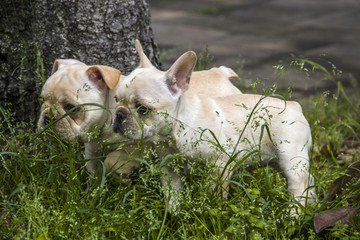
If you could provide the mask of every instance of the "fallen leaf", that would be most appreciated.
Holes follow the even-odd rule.
[[[350,222],[350,221],[355,215],[355,209],[351,207],[347,208],[342,208],[324,212],[318,213],[315,214],[314,219],[314,228],[316,233],[318,233],[324,229],[328,227],[330,227],[334,226],[336,222],[340,221],[339,227],[340,226],[342,226]]]

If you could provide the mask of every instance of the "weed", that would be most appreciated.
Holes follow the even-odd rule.
[[[213,60],[213,56],[209,53],[208,48],[208,46],[206,46],[205,50],[198,55],[198,61],[197,59],[196,69],[197,71],[204,70],[209,68]]]

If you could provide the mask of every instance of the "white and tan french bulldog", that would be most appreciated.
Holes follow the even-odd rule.
[[[54,129],[61,138],[72,140],[77,139],[80,143],[85,144],[85,159],[91,159],[105,155],[115,150],[121,145],[127,145],[121,150],[113,153],[106,159],[105,164],[108,169],[114,166],[122,166],[126,174],[132,170],[136,163],[128,163],[128,155],[132,153],[132,146],[127,144],[128,140],[117,134],[112,131],[111,124],[113,120],[110,112],[115,109],[115,89],[125,76],[121,75],[120,71],[114,68],[99,65],[89,66],[79,61],[71,59],[55,60],[51,75],[44,85],[41,94],[44,101],[41,108],[41,112],[38,124],[42,128],[52,123]],[[220,67],[194,73],[193,75],[191,88],[200,93],[215,95],[226,95],[240,93],[240,90],[233,85],[229,80],[240,78],[232,70],[226,67]],[[154,68],[149,60],[144,53],[139,41],[136,41],[136,49],[140,57],[140,67]],[[89,172],[93,173],[97,168],[101,169],[99,165],[99,161],[89,161],[86,167]],[[122,169],[118,169],[117,173],[121,173]],[[123,166],[125,163],[130,165]]]
[[[202,158],[211,159],[217,167],[214,177],[221,177],[223,184],[222,188],[224,197],[227,197],[228,185],[226,179],[230,178],[236,161],[242,161],[254,149],[258,151],[252,159],[252,163],[276,163],[288,181],[288,190],[303,204],[313,201],[316,197],[313,185],[313,178],[309,171],[309,152],[312,142],[310,127],[302,112],[301,106],[296,102],[258,95],[244,94],[238,94],[217,97],[200,94],[189,87],[192,81],[191,77],[196,61],[196,54],[190,51],[184,54],[165,72],[153,68],[143,67],[137,68],[120,82],[116,90],[117,108],[113,125],[114,131],[125,137],[136,141],[140,139],[144,142],[157,142],[160,146],[168,149],[169,153],[176,152],[183,154],[190,161],[195,158]],[[175,196],[171,196],[169,202],[172,209],[176,212],[178,201],[176,196],[183,185],[178,174],[169,167],[170,176],[164,176],[163,182],[166,190],[172,189]],[[232,163],[228,160],[232,158],[236,158]]]

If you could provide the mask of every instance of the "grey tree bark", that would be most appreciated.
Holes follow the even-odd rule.
[[[40,105],[39,96],[43,82],[49,76],[54,60],[60,58],[74,58],[89,64],[99,64],[111,66],[120,69],[124,74],[128,73],[137,66],[138,58],[134,46],[134,41],[137,37],[141,42],[146,53],[155,66],[159,66],[159,55],[150,24],[150,16],[148,2],[143,0],[10,0],[5,0],[0,5],[0,102],[2,106],[10,109],[16,121],[30,121],[35,123],[37,119]]]

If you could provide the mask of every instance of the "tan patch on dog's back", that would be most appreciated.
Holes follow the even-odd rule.
[[[209,70],[197,71],[192,73],[190,81],[190,88],[198,94],[202,94],[215,97],[222,96],[237,94],[241,94],[241,91],[230,82],[230,79],[237,79],[238,77],[232,70],[224,67],[222,68],[213,68]],[[231,72],[224,71],[224,69],[231,71]],[[209,87],[203,87],[207,85]],[[233,74],[230,73],[233,72]]]

